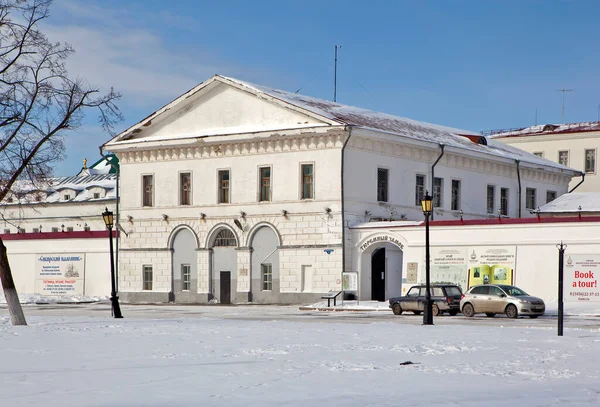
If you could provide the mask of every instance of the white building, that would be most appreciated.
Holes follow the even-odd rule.
[[[0,213],[3,224],[0,236],[6,246],[16,288],[18,293],[51,296],[108,296],[110,292],[110,263],[108,233],[101,214],[107,207],[114,212],[116,208],[116,175],[103,159],[88,168],[86,163],[77,176],[51,178],[43,182],[43,187],[33,188],[29,183],[19,183],[0,205]],[[106,157],[114,162],[114,157]]]
[[[582,179],[573,179],[570,185],[571,190],[577,188],[577,192],[600,192],[600,179],[597,175],[597,153],[600,146],[600,122],[582,122],[567,124],[549,124],[532,126],[518,129],[488,131],[489,137],[547,159],[573,168],[582,172]]]
[[[348,228],[375,220],[422,220],[420,201],[426,189],[434,193],[436,219],[531,217],[529,211],[566,192],[570,180],[580,172],[470,132],[439,126],[347,106],[218,76],[214,76],[115,137],[103,147],[117,155],[121,166],[121,219],[128,236],[121,236],[119,293],[125,301],[136,301],[298,303],[313,301],[329,290],[339,290],[343,271],[359,271],[356,247],[362,247]],[[388,282],[385,270],[395,267],[402,276],[407,266],[401,245],[395,244],[375,254],[375,245],[369,243],[370,255],[383,270],[361,273],[361,298],[380,299],[400,291],[402,277]]]

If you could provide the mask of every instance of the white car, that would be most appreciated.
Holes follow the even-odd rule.
[[[510,318],[516,318],[519,316],[528,316],[531,318],[536,318],[545,313],[545,306],[544,301],[540,298],[531,296],[521,289],[515,286],[505,285],[485,284],[472,287],[463,294],[460,303],[460,308],[463,314],[468,317],[472,317],[478,313],[484,313],[489,317],[493,317],[497,314],[505,314]]]

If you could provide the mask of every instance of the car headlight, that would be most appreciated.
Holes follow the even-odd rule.
[[[518,301],[522,304],[530,304],[530,301],[524,300],[520,300]]]

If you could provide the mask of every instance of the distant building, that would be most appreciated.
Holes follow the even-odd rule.
[[[7,247],[14,279],[19,293],[55,296],[83,295],[88,296],[108,296],[110,292],[110,259],[108,251],[108,234],[101,214],[106,208],[116,211],[116,189],[118,161],[115,156],[108,156],[112,166],[103,159],[88,167],[87,162],[76,176],[50,178],[41,183],[41,187],[34,188],[28,183],[19,183],[0,204],[1,225],[0,236]]]
[[[420,202],[426,190],[433,194],[436,220],[478,219],[534,216],[530,211],[567,192],[569,182],[579,171],[470,132],[379,113],[215,75],[107,142],[103,148],[117,154],[121,167],[121,216],[127,235],[121,235],[119,282],[121,297],[127,301],[297,303],[317,301],[326,291],[339,289],[343,271],[356,271],[361,267],[354,261],[358,248],[349,228],[372,221],[423,220]],[[360,275],[361,299],[380,299],[399,294],[407,265],[399,239],[384,248],[386,235],[371,241],[366,230],[361,228],[362,245],[368,245]]]
[[[582,179],[573,179],[569,185],[570,189],[576,188],[577,192],[600,192],[600,177],[598,177],[598,167],[597,158],[600,145],[600,122],[581,122],[568,124],[545,124],[516,129],[490,131],[485,133],[490,138],[521,149],[536,155],[575,169],[582,173]]]

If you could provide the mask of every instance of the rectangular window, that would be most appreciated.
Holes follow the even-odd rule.
[[[493,214],[495,209],[495,187],[492,185],[487,185],[487,213],[489,214]]]
[[[561,165],[568,166],[569,164],[569,151],[559,151],[558,154],[558,161]]]
[[[153,270],[151,265],[144,265],[143,268],[143,290],[151,291],[153,288]]]
[[[58,233],[58,227],[53,227],[52,226],[51,231],[56,233],[57,231]]]
[[[536,209],[536,189],[534,188],[526,188],[526,209],[530,209],[531,210]]]
[[[67,194],[64,195],[64,200],[67,201],[71,199],[71,195]]]
[[[504,216],[508,216],[509,210],[509,189],[507,188],[501,188],[501,195],[500,200],[501,198],[500,207],[500,214]]]
[[[451,210],[460,210],[461,196],[461,181],[459,180],[452,180],[452,185],[451,206]]]
[[[556,191],[547,191],[546,196],[546,203],[552,202],[552,201],[556,199]]]
[[[33,228],[32,231],[34,233],[39,233],[40,231],[40,229],[38,228]]]
[[[415,205],[417,206],[421,206],[421,202],[424,196],[425,192],[425,176],[423,175],[416,175],[415,199]]]
[[[93,194],[93,198],[95,199],[99,199],[100,197],[100,193],[96,193],[98,192],[94,193]]]
[[[188,264],[182,264],[181,267],[181,272],[182,290],[185,291],[189,291],[191,287],[191,266]]]
[[[388,169],[378,168],[377,171],[377,202],[388,202],[388,178],[389,174]]]
[[[266,202],[271,201],[271,167],[259,167],[259,175],[260,179],[259,183],[260,187],[259,196],[259,202]]]
[[[191,205],[191,173],[188,172],[179,174],[180,196],[180,205]]]
[[[219,200],[217,201],[220,203],[230,203],[230,170],[219,170],[218,173],[218,186],[219,190],[218,195]]]
[[[433,207],[437,207],[440,208],[443,206],[442,198],[443,190],[443,180],[444,179],[435,177],[433,181]]]
[[[67,227],[66,230],[67,228],[67,232],[73,232],[74,230],[74,228],[72,227]]]
[[[153,205],[153,176],[151,175],[144,175],[143,178],[143,206],[146,207],[152,207]]]
[[[11,230],[9,229],[4,229],[4,232],[2,233],[6,234],[10,234],[11,232]]]
[[[539,157],[543,157],[543,152],[533,152],[534,155]]]
[[[588,173],[595,173],[595,166],[596,150],[594,149],[586,149],[585,152],[585,172]]]
[[[302,180],[302,184],[301,199],[314,199],[314,183],[313,164],[302,164],[301,166]]]
[[[263,290],[272,290],[272,265],[270,264],[261,264],[262,277],[263,285]]]

